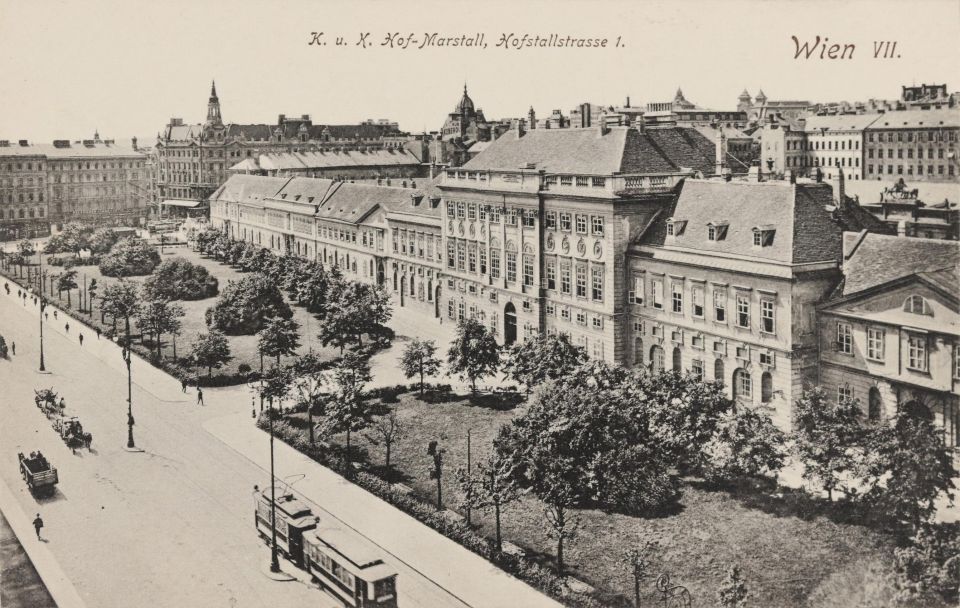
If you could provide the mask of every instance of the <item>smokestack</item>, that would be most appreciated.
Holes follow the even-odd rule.
[[[718,127],[716,141],[716,164],[715,171],[717,175],[721,175],[723,171],[724,161],[724,137],[722,127]]]

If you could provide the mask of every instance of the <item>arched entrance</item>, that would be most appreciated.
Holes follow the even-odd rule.
[[[508,302],[505,307],[504,312],[504,344],[511,344],[515,342],[517,337],[517,320],[515,307],[512,302]]]
[[[651,346],[650,357],[651,371],[658,373],[664,371],[664,349],[658,345]]]
[[[405,303],[405,296],[407,281],[406,275],[402,275],[400,282],[400,291],[399,289],[400,297],[400,306],[403,307]]]
[[[441,293],[441,286],[438,284],[435,289],[434,301],[435,307],[435,317],[440,319],[441,313],[440,309]]]

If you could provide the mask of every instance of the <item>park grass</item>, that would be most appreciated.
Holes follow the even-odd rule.
[[[656,577],[666,572],[674,584],[684,585],[693,597],[693,606],[716,606],[716,592],[728,566],[737,563],[743,569],[753,606],[829,606],[852,605],[876,579],[876,569],[864,568],[864,564],[890,564],[893,541],[891,537],[852,522],[850,517],[830,515],[837,510],[798,492],[755,483],[718,490],[695,478],[684,479],[681,499],[672,511],[652,519],[590,509],[576,510],[580,523],[576,538],[565,544],[567,571],[609,597],[632,598],[633,581],[621,558],[628,549],[641,546],[646,539],[660,543],[651,556],[650,578],[643,583],[645,605],[655,605],[659,598],[654,587]],[[397,404],[382,404],[395,409],[406,428],[406,437],[392,449],[393,481],[402,482],[428,503],[436,500],[436,482],[428,477],[433,461],[425,452],[429,441],[437,439],[446,450],[442,486],[445,507],[456,508],[458,495],[453,472],[466,465],[466,430],[471,429],[471,455],[474,463],[490,453],[498,428],[523,412],[523,404],[511,407],[490,396],[481,405],[465,396],[453,396],[442,402],[426,403],[415,392],[401,395]],[[533,496],[526,496],[519,502],[506,507],[502,515],[503,537],[525,549],[530,557],[552,566],[556,543],[547,536],[542,506]],[[354,435],[355,456],[383,474],[384,449],[370,444],[361,434]],[[474,512],[472,520],[489,538],[494,534],[492,516]],[[342,447],[344,438],[338,435],[331,442]]]
[[[200,300],[178,302],[184,309],[185,315],[181,318],[182,330],[176,341],[176,354],[179,359],[189,354],[198,334],[209,332],[205,320],[205,311],[216,303],[217,296]],[[105,287],[120,280],[115,278],[102,276],[98,266],[76,266],[78,284],[83,287],[85,278],[88,286],[91,279],[96,279],[98,286],[98,296],[94,301],[93,311],[89,314],[79,311],[79,292],[75,289],[71,295],[73,313],[90,325],[106,331],[114,326],[109,316],[106,323],[101,322],[99,295],[103,294]],[[195,264],[204,266],[219,282],[220,292],[224,289],[228,281],[240,279],[246,274],[210,258],[204,257],[187,247],[175,247],[165,246],[161,261],[180,256]],[[233,359],[220,370],[214,370],[214,375],[236,373],[240,364],[246,364],[253,370],[258,370],[260,366],[256,335],[227,336]],[[312,350],[324,359],[332,359],[339,355],[339,351],[332,347],[324,347],[316,337],[318,327],[316,319],[303,308],[291,305],[295,319],[301,326],[301,346],[297,354],[304,354]],[[171,336],[163,336],[162,355],[167,360],[173,360],[173,341]],[[57,306],[66,307],[68,299],[66,292],[59,296],[55,290],[50,297]],[[44,266],[54,275],[63,271],[62,267]],[[140,285],[147,276],[140,276],[127,279]],[[206,370],[198,369],[196,375],[206,375]],[[285,357],[280,360],[286,364],[294,359]],[[264,361],[265,366],[271,365],[272,361]],[[48,319],[53,322],[52,314]]]

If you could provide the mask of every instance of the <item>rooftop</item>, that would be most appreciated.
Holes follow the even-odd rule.
[[[23,147],[15,142],[10,142],[10,146],[0,146],[0,157],[9,156],[34,156],[41,155],[51,159],[72,158],[100,158],[131,157],[142,158],[146,155],[142,151],[134,150],[131,145],[119,145],[115,143],[108,143],[102,142],[86,144],[82,143],[71,143],[67,145],[41,144],[31,144]]]
[[[845,276],[842,295],[846,296],[911,275],[926,275],[929,279],[948,286],[951,292],[956,292],[960,268],[960,242],[947,240],[892,236],[869,233],[864,234],[844,233],[844,249],[848,251],[843,270]]]
[[[943,109],[919,110],[891,111],[883,114],[870,126],[870,130],[899,129],[911,129],[941,127],[950,127],[955,128],[960,127],[960,108],[945,108]]]
[[[839,115],[824,115],[826,116],[815,115],[806,117],[804,129],[807,133],[825,131],[829,132],[846,131],[857,131],[862,130],[870,126],[882,116],[882,114],[841,114]]]

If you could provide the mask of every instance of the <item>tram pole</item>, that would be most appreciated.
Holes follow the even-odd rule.
[[[279,573],[280,569],[278,557],[276,531],[276,509],[274,459],[273,405],[272,395],[269,399],[269,409],[268,414],[270,442],[270,464],[271,486],[271,558],[270,571],[273,573]]]
[[[43,293],[42,283],[43,277],[41,273],[42,267],[42,255],[38,253],[39,267],[38,272],[41,282],[41,288],[39,296],[40,308],[39,321],[40,355],[39,372],[45,372],[44,348],[43,337],[43,326],[44,310],[46,306],[46,302]]]

